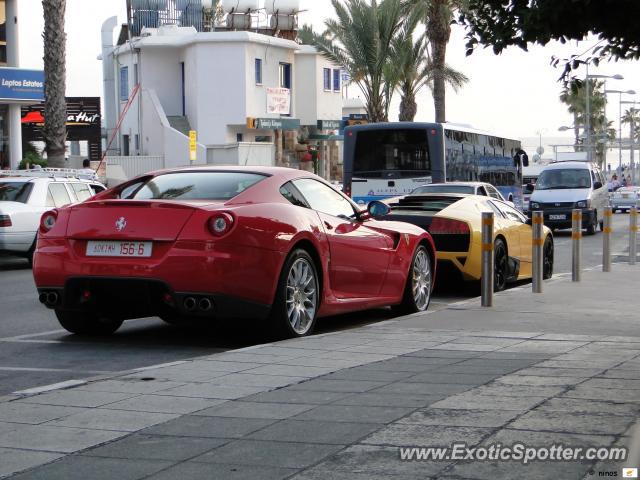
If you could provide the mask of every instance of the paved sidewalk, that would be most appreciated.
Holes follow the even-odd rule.
[[[533,462],[401,461],[400,447],[435,447],[463,441],[470,447],[499,443],[506,447],[518,442],[533,446],[629,446],[640,409],[640,330],[638,284],[639,268],[615,264],[613,273],[587,272],[579,285],[562,278],[546,283],[544,295],[531,295],[529,285],[496,295],[494,309],[481,309],[477,299],[440,310],[341,332],[259,346],[167,365],[0,403],[0,475],[21,479],[231,479],[398,479],[596,478],[599,472],[620,472],[621,467],[640,467],[640,458],[623,462]]]

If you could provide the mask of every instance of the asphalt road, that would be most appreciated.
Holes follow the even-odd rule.
[[[9,257],[0,257],[0,395],[55,383],[148,366],[264,343],[265,339],[261,334],[252,333],[252,326],[245,323],[232,323],[178,327],[166,325],[160,319],[144,319],[126,322],[114,337],[103,339],[78,338],[61,329],[53,313],[39,305],[31,272],[25,260]],[[320,320],[318,333],[350,328],[392,318],[390,310],[381,309]],[[555,236],[555,273],[569,272],[571,267],[571,236],[569,231],[558,231]],[[585,236],[583,246],[583,267],[588,268],[601,264],[602,233],[592,236]],[[628,224],[628,214],[616,214],[614,218],[613,255],[628,255],[628,240],[625,232]],[[436,290],[430,309],[436,309],[446,304],[469,298],[468,291],[460,292],[455,285]]]

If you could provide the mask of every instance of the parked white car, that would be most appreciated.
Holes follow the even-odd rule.
[[[35,244],[37,232],[42,214],[48,210],[83,201],[106,189],[104,185],[92,179],[82,178],[87,176],[82,173],[69,170],[57,170],[48,169],[37,171],[0,171],[0,254],[7,254],[23,256],[31,260]]]
[[[614,192],[610,193],[610,203],[614,213],[619,210],[620,212],[629,211],[634,206],[638,205],[640,201],[640,186],[629,186],[620,188]]]

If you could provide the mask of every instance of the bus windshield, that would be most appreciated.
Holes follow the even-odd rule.
[[[364,131],[359,132],[355,149],[355,158],[353,164],[353,175],[360,177],[403,177],[429,174],[432,167],[428,150],[427,133],[425,129],[394,129],[390,130]]]

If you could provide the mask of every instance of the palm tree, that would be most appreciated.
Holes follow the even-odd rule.
[[[392,95],[396,88],[394,69],[391,69],[393,40],[402,26],[405,19],[402,0],[331,0],[338,19],[330,19],[325,22],[326,31],[323,35],[313,34],[313,43],[319,51],[332,61],[345,69],[363,93],[370,122],[388,121],[388,111]]]
[[[42,0],[44,16],[44,30],[43,34],[44,46],[45,96],[44,112],[45,122],[43,131],[46,147],[48,166],[61,168],[65,166],[66,135],[66,66],[65,62],[66,40],[66,34],[64,30],[65,22],[66,0]]]
[[[586,133],[587,116],[586,113],[586,95],[584,82],[578,80],[571,83],[564,88],[559,98],[564,103],[568,106],[568,110],[574,117],[575,151],[584,151],[583,140],[587,135],[580,135],[580,129]],[[603,92],[604,83],[600,81],[591,81],[589,85],[590,107],[590,117],[589,121],[590,129],[590,136],[596,141],[596,134],[603,135],[609,140],[611,137],[611,122],[608,122],[605,115],[606,98]],[[601,143],[596,143],[596,158],[600,164],[604,164],[605,152],[606,147]],[[615,140],[615,131],[612,136]]]
[[[456,11],[463,10],[469,0],[405,0],[404,7],[410,9],[419,9],[423,16],[426,27],[426,36],[430,47],[432,75],[433,76],[432,87],[436,122],[446,123],[446,87],[449,68],[446,64],[446,52],[451,33],[451,26],[454,21]]]
[[[634,142],[640,140],[640,110],[633,108],[627,110],[624,114],[622,118],[622,123],[630,126],[630,138]]]
[[[413,121],[417,112],[416,95],[427,85],[433,92],[434,84],[434,69],[429,50],[426,35],[421,35],[414,43],[413,32],[403,31],[403,34],[396,38],[394,42],[393,63],[399,71],[399,88],[401,95],[399,121]],[[457,71],[450,67],[445,65],[445,81],[457,91],[469,79],[462,73]]]

